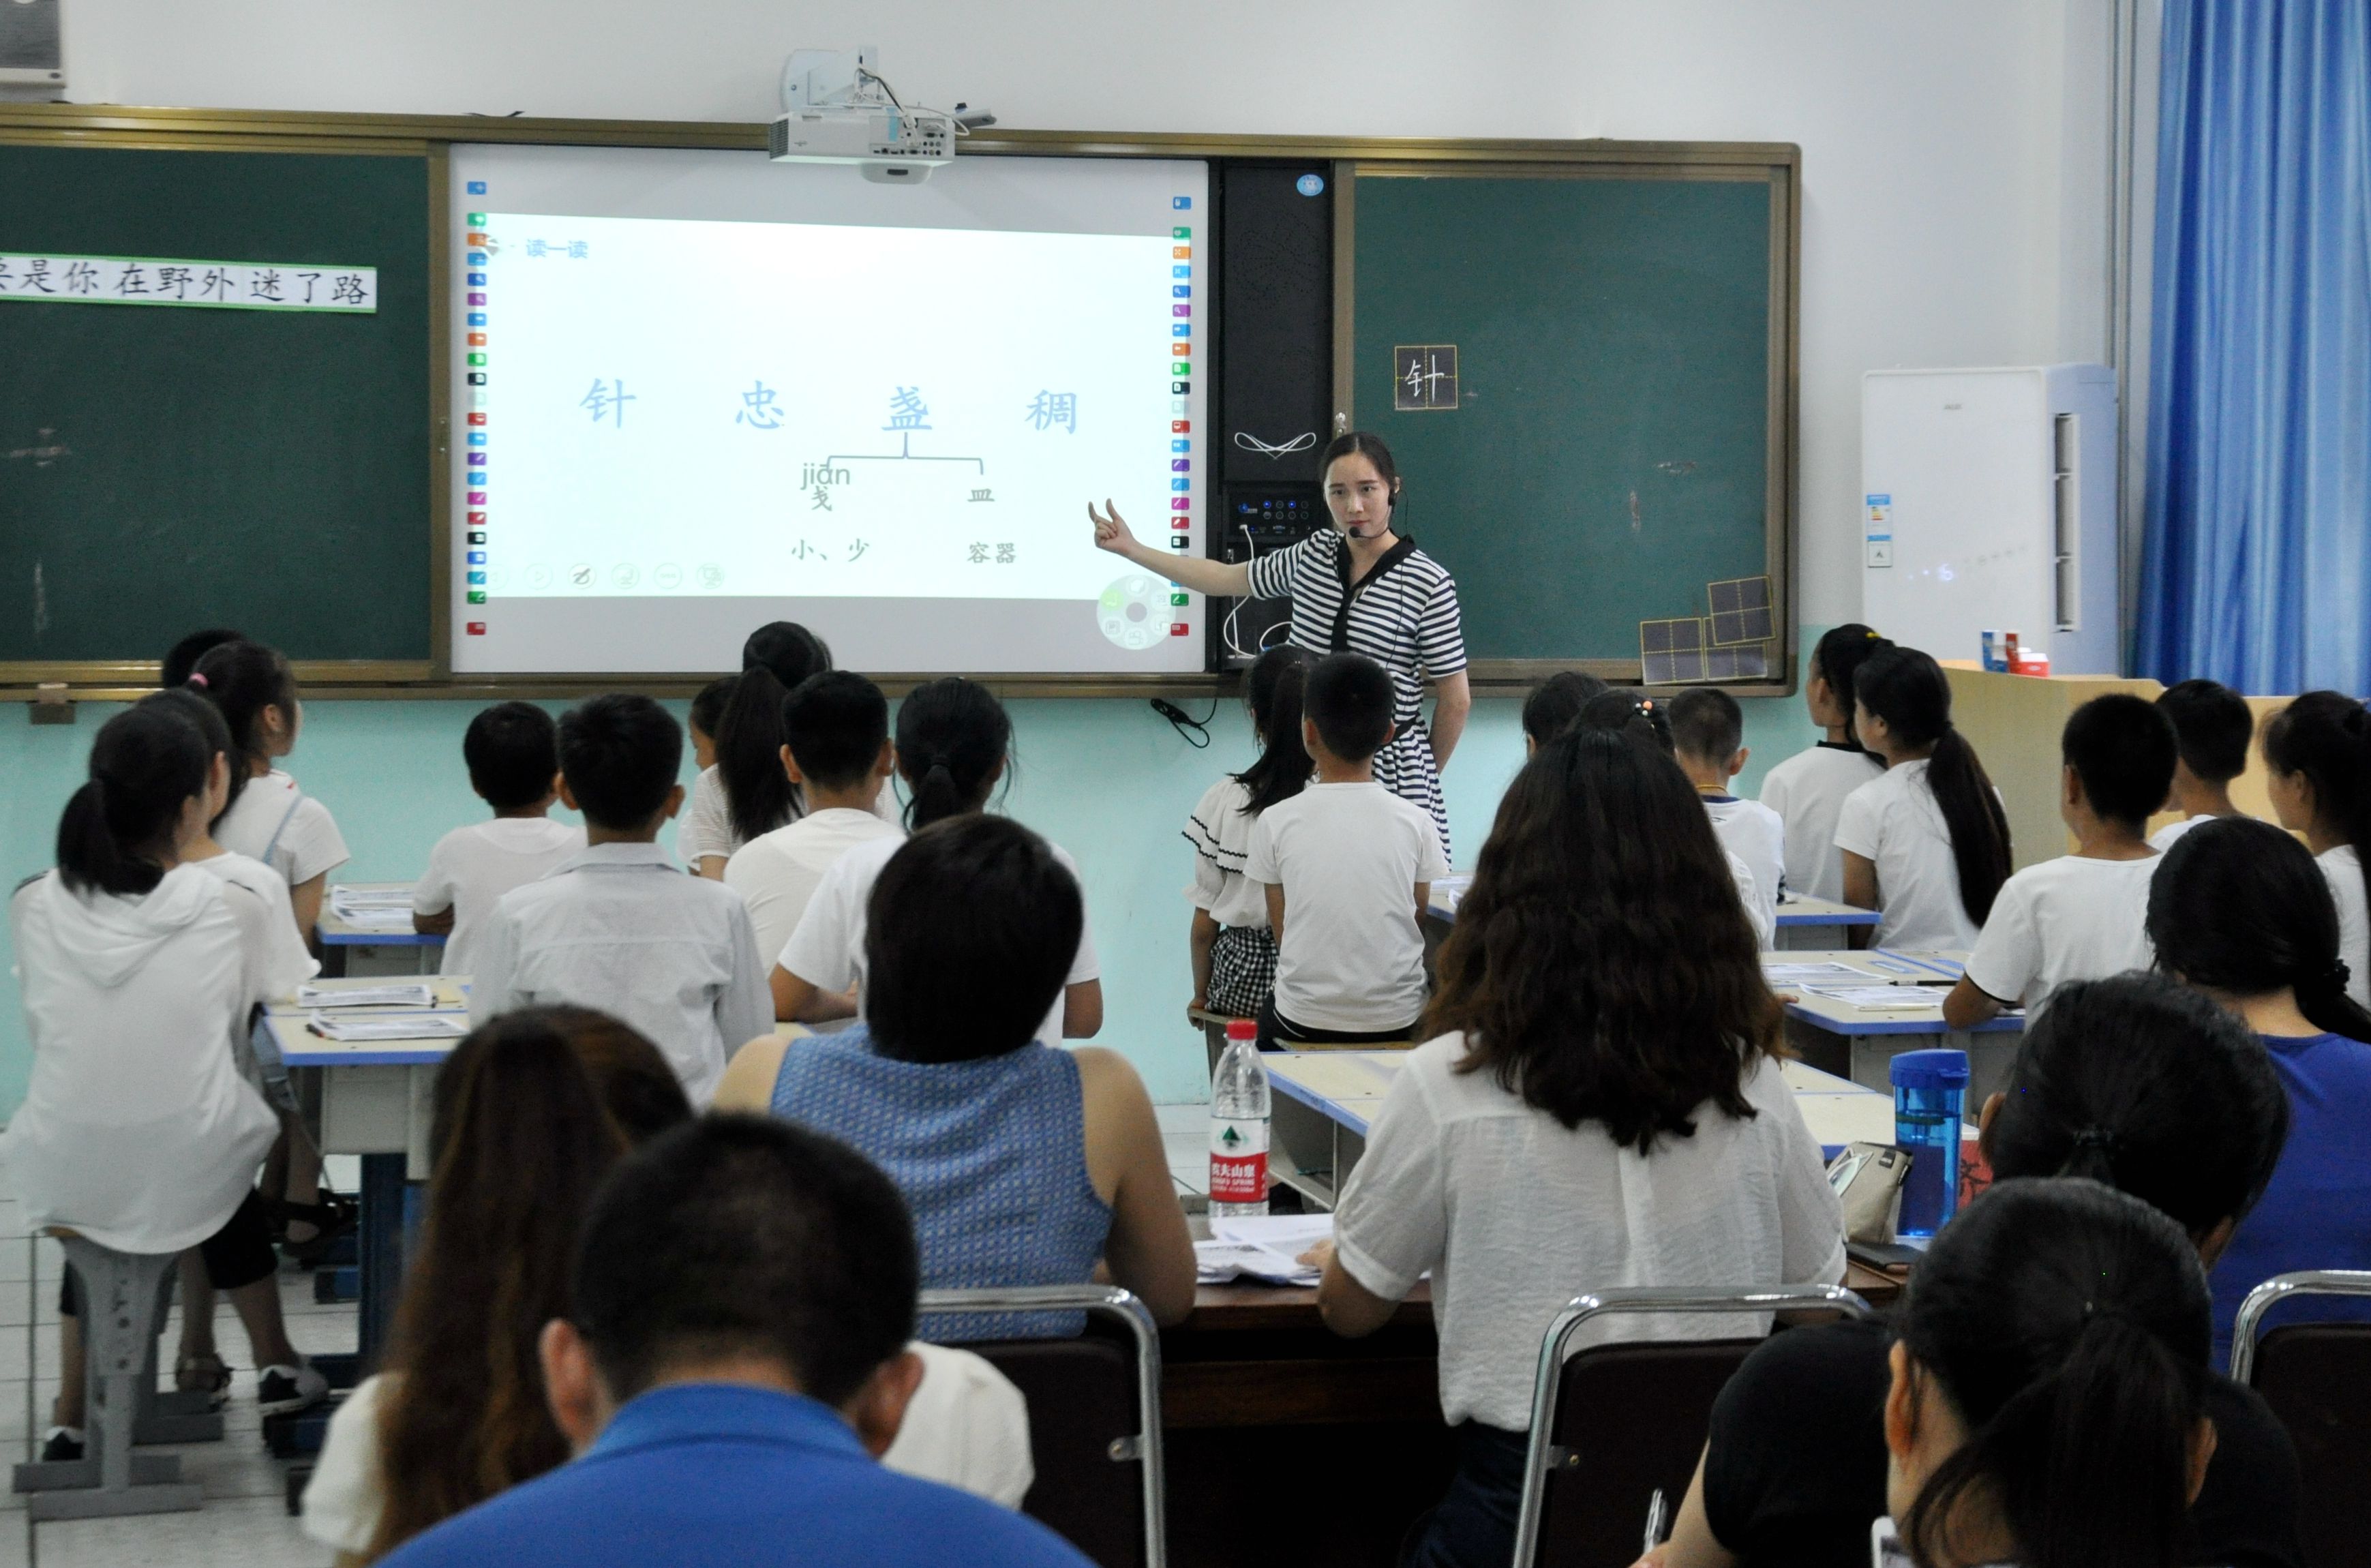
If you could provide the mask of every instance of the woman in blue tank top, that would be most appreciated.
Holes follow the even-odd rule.
[[[791,1041],[760,1038],[741,1051],[719,1090],[717,1109],[765,1111],[846,1140],[881,1166],[898,1185],[914,1215],[927,1289],[1087,1284],[1103,1261],[1113,1282],[1137,1293],[1163,1323],[1180,1320],[1193,1304],[1192,1249],[1148,1095],[1131,1066],[1113,1051],[1051,1048],[1033,1037],[1062,988],[1078,942],[1083,910],[1077,884],[1041,837],[1006,818],[966,814],[920,831],[882,870],[867,909],[865,1021],[841,1033]],[[1079,1313],[928,1318],[927,1337],[943,1342],[1077,1333]]]

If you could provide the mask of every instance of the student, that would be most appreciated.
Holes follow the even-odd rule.
[[[1278,953],[1274,987],[1259,1020],[1263,1049],[1298,1043],[1405,1040],[1423,1009],[1426,996],[1425,945],[1419,923],[1431,882],[1449,871],[1435,823],[1423,810],[1375,782],[1371,762],[1392,735],[1393,684],[1388,672],[1363,655],[1339,652],[1313,664],[1305,680],[1301,742],[1316,766],[1313,784],[1261,813],[1250,834],[1243,875],[1262,888]]]
[[[2265,1192],[2289,1126],[2289,1112],[2267,1054],[2235,1018],[2164,976],[2134,974],[2071,984],[2023,1037],[2006,1092],[1995,1093],[1981,1110],[1981,1148],[1995,1181],[2078,1176],[2113,1186],[2167,1215],[2210,1268]],[[1869,1562],[1870,1523],[1887,1512],[1884,1410],[1892,1332],[1880,1321],[1844,1321],[1790,1329],[1753,1351],[1715,1401],[1706,1451],[1655,1568],[1859,1568]],[[2301,1568],[2298,1458],[2283,1425],[2252,1389],[2220,1377],[2209,1378],[2204,1400],[2220,1441],[2192,1512],[2190,1539],[2167,1561],[2192,1568]]]
[[[2001,887],[1960,978],[1943,1001],[1944,1020],[1951,1029],[1973,1028],[2014,1006],[2035,1013],[2064,983],[2148,967],[2153,956],[2144,921],[2149,886],[2160,861],[2145,836],[2147,820],[2166,797],[2176,764],[2177,740],[2163,711],[2137,696],[2111,693],[2086,702],[2070,715],[2062,732],[2061,819],[2078,840],[2076,851],[2015,872]]]
[[[727,859],[746,842],[798,818],[806,803],[781,766],[782,698],[811,674],[833,668],[829,648],[802,625],[779,620],[758,628],[744,643],[742,670],[716,722],[713,766],[704,767],[696,778],[689,807],[677,835],[677,849],[685,865],[703,877],[721,880]]]
[[[695,771],[703,774],[716,765],[714,736],[725,707],[738,680],[738,675],[725,675],[711,681],[694,697],[689,706],[687,727],[693,749]]]
[[[1729,791],[1729,783],[1743,767],[1751,753],[1742,744],[1742,714],[1733,698],[1716,688],[1685,691],[1671,702],[1670,716],[1674,758],[1704,801],[1724,849],[1745,863],[1752,875],[1759,907],[1754,911],[1757,930],[1767,932],[1765,947],[1775,938],[1776,907],[1786,871],[1783,821],[1775,811],[1758,802],[1741,800]]]
[[[1815,1142],[1779,1070],[1781,1017],[1708,819],[1684,779],[1668,761],[1624,736],[1582,730],[1546,744],[1509,787],[1440,963],[1440,987],[1423,1026],[1429,1039],[1405,1058],[1343,1193],[1318,1303],[1334,1331],[1355,1337],[1378,1330],[1428,1270],[1438,1299],[1456,1304],[1440,1317],[1440,1401],[1460,1449],[1457,1475],[1407,1563],[1503,1565],[1509,1556],[1541,1335],[1579,1291],[1625,1286],[1840,1281],[1845,1269],[1842,1212]],[[1767,1317],[1722,1315],[1628,1320],[1635,1337],[1717,1339],[1766,1332]]]
[[[1564,671],[1550,676],[1528,694],[1521,716],[1525,740],[1526,758],[1535,755],[1539,747],[1569,730],[1590,700],[1610,689],[1606,682],[1584,672]]]
[[[1302,698],[1310,655],[1289,643],[1262,652],[1245,677],[1245,700],[1261,755],[1249,768],[1214,782],[1197,804],[1183,835],[1194,849],[1193,882],[1186,894],[1194,909],[1189,933],[1189,962],[1195,988],[1188,1015],[1205,1010],[1233,1018],[1256,1018],[1267,1004],[1275,983],[1277,954],[1264,889],[1243,874],[1253,830],[1263,812],[1302,792],[1314,767],[1301,739]]]
[[[613,695],[590,698],[567,713],[559,724],[561,800],[584,818],[589,847],[544,876],[503,895],[482,934],[471,997],[473,1022],[524,1006],[566,1003],[607,1011],[649,1036],[668,1057],[694,1106],[705,1107],[725,1066],[727,1052],[771,1027],[748,914],[738,894],[681,872],[655,841],[658,829],[680,809],[681,729],[665,710],[647,697]]]
[[[853,1151],[825,1136],[751,1117],[718,1117],[679,1127],[626,1160],[599,1189],[576,1249],[570,1311],[543,1329],[539,1357],[552,1416],[578,1458],[422,1534],[383,1561],[394,1568],[504,1562],[521,1568],[651,1568],[783,1561],[923,1568],[958,1562],[985,1568],[1087,1568],[1087,1560],[1041,1524],[954,1490],[896,1474],[873,1462],[897,1433],[921,1366],[906,1347],[917,1317],[917,1258],[911,1226],[892,1183]]]
[[[168,706],[144,703],[110,718],[94,740],[87,780],[68,801],[56,834],[57,866],[17,889],[9,918],[33,1065],[25,1100],[0,1136],[0,1152],[29,1231],[62,1227],[116,1251],[153,1255],[199,1248],[214,1286],[231,1294],[259,1363],[259,1401],[265,1414],[304,1409],[326,1397],[326,1381],[291,1347],[282,1320],[270,1222],[252,1179],[277,1130],[273,1113],[239,1069],[235,1047],[268,987],[272,910],[244,886],[184,861],[204,833],[214,798],[213,754],[199,728]],[[42,1457],[73,1459],[83,1453],[82,1290],[70,1271],[61,1306],[63,1382]]]
[[[199,660],[214,648],[226,643],[247,640],[243,633],[225,628],[210,628],[189,634],[174,644],[162,660],[158,683],[161,689],[171,690],[185,685]]]
[[[327,874],[351,857],[328,808],[301,790],[293,778],[272,764],[294,752],[303,716],[292,668],[278,650],[250,641],[232,641],[215,646],[200,658],[187,684],[220,709],[241,756],[238,781],[226,813],[214,826],[214,836],[227,849],[271,865],[289,883],[293,913],[301,936],[310,944],[322,904]]]
[[[2184,813],[2150,838],[2151,846],[2162,853],[2191,827],[2211,818],[2243,814],[2229,798],[2228,784],[2245,771],[2255,725],[2253,713],[2243,698],[2222,684],[2203,678],[2180,682],[2159,694],[2156,704],[2172,723],[2179,744],[2179,755],[2169,806]]]
[[[514,700],[491,707],[475,715],[464,733],[463,755],[473,790],[494,811],[492,820],[454,829],[439,839],[413,892],[413,928],[419,932],[446,936],[439,970],[447,974],[474,975],[479,934],[499,900],[512,889],[538,880],[587,847],[584,829],[549,820],[549,812],[559,797],[558,727],[547,710],[534,704]]]
[[[2268,767],[2267,789],[2282,827],[2302,834],[2321,867],[2338,907],[2341,958],[2348,969],[2347,995],[2360,1006],[2371,1007],[2371,860],[2364,859],[2364,846],[2371,843],[2371,714],[2356,700],[2333,691],[2314,691],[2300,697],[2265,723],[2262,744]]]
[[[898,847],[873,883],[867,929],[867,1022],[845,1031],[793,1043],[764,1036],[741,1050],[718,1097],[719,1109],[762,1111],[846,1137],[898,1182],[919,1235],[926,1287],[1087,1284],[1100,1261],[1164,1323],[1178,1321],[1192,1306],[1196,1274],[1191,1245],[1148,1095],[1127,1058],[1105,1049],[1063,1050],[1032,1033],[1058,998],[1084,919],[1076,880],[1051,845],[1011,820],[965,813],[924,829]],[[1075,1333],[1076,1313],[932,1318],[924,1332],[943,1341]]]
[[[1844,899],[1843,862],[1835,846],[1835,828],[1845,798],[1882,773],[1883,761],[1865,750],[1853,727],[1854,686],[1858,666],[1873,652],[1894,646],[1866,625],[1851,623],[1830,629],[1816,644],[1806,673],[1805,699],[1811,721],[1824,729],[1824,738],[1811,747],[1776,764],[1764,776],[1760,800],[1781,816],[1785,833],[1787,888],[1812,898],[1839,903]]]
[[[2218,1356],[2227,1346],[2237,1309],[2250,1289],[2280,1273],[2306,1269],[2371,1269],[2371,1016],[2348,995],[2338,953],[2336,907],[2307,850],[2272,825],[2240,818],[2206,823],[2177,842],[2151,886],[2146,922],[2162,966],[2238,1015],[2261,1038],[2288,1097],[2293,1133],[2261,1204],[2248,1216],[2213,1271]],[[2363,1304],[2308,1298],[2274,1310],[2265,1323],[2364,1317]]]
[[[897,767],[908,788],[908,826],[914,831],[954,816],[983,813],[1010,760],[1011,721],[1001,705],[984,686],[952,675],[919,686],[900,704],[896,734]],[[842,855],[824,875],[769,977],[777,1018],[815,1022],[863,1014],[862,990],[868,962],[865,913],[873,886],[901,841],[890,836],[858,845]],[[1091,925],[1082,921],[1067,981],[1035,1036],[1049,1045],[1094,1036],[1103,1025],[1104,1003]],[[1077,863],[1057,844],[1051,853],[1076,881]]]
[[[859,674],[828,671],[808,677],[781,698],[779,728],[784,737],[776,764],[804,800],[806,812],[789,824],[750,840],[730,857],[722,880],[746,898],[755,930],[759,964],[769,975],[825,873],[846,851],[867,841],[902,837],[898,827],[876,815],[876,805],[896,766],[896,751],[888,737],[888,706],[878,686]]]
[[[1570,729],[1601,731],[1620,734],[1676,762],[1676,748],[1668,705],[1633,691],[1610,688],[1587,701]],[[1759,948],[1768,951],[1775,947],[1775,892],[1764,897],[1761,880],[1745,859],[1724,845],[1720,847],[1737,891],[1739,901],[1752,923]]]
[[[1972,745],[1950,723],[1950,689],[1942,669],[1924,651],[1893,646],[1870,654],[1856,671],[1855,728],[1866,746],[1888,764],[1886,772],[1850,793],[1839,812],[1835,843],[1843,857],[1845,903],[1881,913],[1870,944],[1887,948],[1965,951],[1972,948],[2012,864],[2006,813]]]

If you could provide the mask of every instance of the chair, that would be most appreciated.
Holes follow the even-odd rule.
[[[201,1486],[181,1481],[179,1456],[136,1455],[132,1450],[137,1442],[206,1440],[221,1436],[220,1418],[156,1392],[157,1335],[164,1318],[164,1302],[177,1266],[178,1253],[132,1254],[107,1248],[70,1231],[53,1230],[85,1288],[84,1334],[88,1406],[86,1457],[77,1460],[25,1462],[14,1466],[12,1490],[29,1493],[28,1515],[36,1521],[197,1510],[202,1505]]]
[[[2371,1539],[2371,1495],[2362,1484],[2371,1474],[2371,1323],[2356,1321],[2287,1324],[2258,1337],[2269,1309],[2290,1297],[2308,1296],[2371,1297],[2371,1271],[2307,1271],[2281,1274],[2258,1286],[2247,1295],[2235,1319],[2229,1376],[2256,1389],[2287,1429],[2297,1450],[2301,1473],[2300,1534],[2306,1562],[2315,1568],[2363,1562],[2364,1541]]]
[[[978,1342],[961,1346],[985,1357],[1019,1388],[1029,1404],[1034,1482],[1023,1508],[1105,1568],[1166,1568],[1166,1533],[1161,1413],[1162,1361],[1157,1330],[1148,1309],[1128,1290],[1106,1286],[925,1290],[919,1308],[922,1315],[1067,1309],[1088,1313],[1088,1332],[1075,1338]]]
[[[1811,1285],[1768,1287],[1648,1287],[1611,1289],[1575,1297],[1543,1337],[1512,1562],[1520,1568],[1552,1562],[1575,1568],[1621,1568],[1636,1560],[1652,1494],[1660,1490],[1674,1516],[1705,1447],[1714,1399],[1759,1340],[1615,1343],[1589,1348],[1567,1362],[1566,1348],[1583,1324],[1608,1314],[1729,1313],[1827,1309],[1861,1319],[1872,1315],[1867,1301],[1839,1286]]]

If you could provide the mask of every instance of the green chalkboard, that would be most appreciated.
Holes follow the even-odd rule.
[[[0,663],[155,659],[184,630],[231,624],[307,660],[422,661],[431,657],[430,180],[426,156],[3,145],[0,159],[0,257],[35,253],[376,267],[378,310],[356,316],[0,300]]]
[[[1469,655],[1476,660],[1626,661],[1636,670],[1640,619],[1704,615],[1706,582],[1784,570],[1784,484],[1772,484],[1774,459],[1784,462],[1783,421],[1773,422],[1773,318],[1787,308],[1783,273],[1774,271],[1772,179],[1759,169],[1743,178],[1374,177],[1362,169],[1355,195],[1354,419],[1391,443],[1409,488],[1403,523],[1458,579]],[[1453,344],[1459,378],[1456,408],[1395,412],[1395,349]]]

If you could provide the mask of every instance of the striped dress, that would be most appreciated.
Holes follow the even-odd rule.
[[[1405,536],[1353,588],[1348,582],[1349,558],[1344,536],[1329,529],[1250,564],[1250,585],[1255,597],[1292,601],[1290,642],[1317,653],[1350,651],[1373,658],[1390,673],[1394,687],[1394,736],[1372,760],[1376,781],[1431,814],[1448,854],[1449,832],[1438,770],[1420,709],[1424,686],[1467,668],[1455,582],[1445,569]]]

